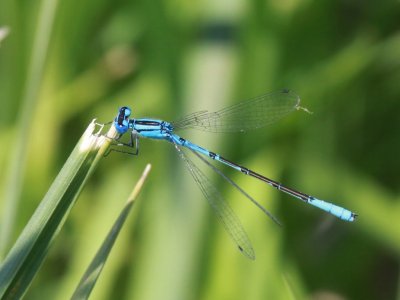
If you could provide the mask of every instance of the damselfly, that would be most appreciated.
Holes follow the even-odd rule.
[[[139,151],[139,138],[142,137],[154,139],[165,140],[173,144],[179,155],[184,162],[190,173],[226,230],[237,245],[241,252],[251,259],[256,258],[250,241],[238,218],[219,192],[204,174],[187,156],[182,150],[182,146],[188,149],[208,166],[220,175],[250,200],[275,222],[279,224],[278,220],[260,204],[212,164],[204,158],[212,159],[250,176],[262,181],[275,188],[292,196],[327,212],[343,220],[353,222],[357,215],[351,211],[341,207],[287,187],[252,170],[231,161],[216,153],[212,152],[181,137],[174,132],[189,128],[212,132],[241,132],[262,127],[272,123],[299,109],[305,109],[300,106],[300,98],[293,91],[285,90],[269,93],[247,101],[239,103],[215,112],[201,111],[190,114],[175,122],[167,122],[162,120],[146,118],[130,118],[132,110],[128,107],[121,107],[113,123],[119,135],[114,141],[114,146],[131,147],[129,153],[137,155]],[[131,133],[129,143],[124,143],[119,139],[127,132]],[[109,150],[117,150],[122,148],[113,147]]]

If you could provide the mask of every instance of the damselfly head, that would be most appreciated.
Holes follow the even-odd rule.
[[[119,115],[120,115],[125,119],[130,117],[131,113],[131,109],[128,107],[124,106],[124,107],[119,108]]]
[[[117,131],[121,134],[125,133],[129,128],[129,118],[131,114],[131,109],[128,107],[125,106],[120,108],[117,116],[114,121],[114,124]]]

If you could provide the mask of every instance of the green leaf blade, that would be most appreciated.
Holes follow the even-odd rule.
[[[121,211],[118,217],[95,256],[82,277],[71,299],[74,300],[88,299],[101,273],[107,259],[122,227],[123,226],[130,211],[151,169],[151,165],[148,163],[141,177],[135,186],[124,207]]]
[[[102,136],[94,135],[96,125],[93,120],[84,133],[65,164],[57,176],[49,190],[25,227],[23,231],[2,264],[0,270],[0,295],[1,299],[17,299],[22,297],[42,263],[52,242],[64,223],[82,188],[109,144],[110,140]]]

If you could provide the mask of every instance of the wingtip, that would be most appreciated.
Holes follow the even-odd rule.
[[[252,248],[250,252],[246,251],[240,246],[238,246],[239,251],[243,254],[248,258],[251,260],[255,260],[255,254],[253,249]]]

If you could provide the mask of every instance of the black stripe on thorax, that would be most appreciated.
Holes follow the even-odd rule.
[[[161,124],[160,122],[154,121],[139,120],[135,120],[134,123],[140,125],[158,126],[162,125]]]

